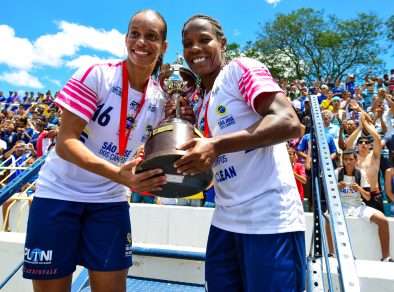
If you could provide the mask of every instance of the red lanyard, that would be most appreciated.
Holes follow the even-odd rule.
[[[128,81],[129,81],[126,61],[124,61],[122,65],[122,94],[121,109],[119,127],[119,155],[124,156],[129,138],[132,130],[134,122],[137,120],[137,117],[141,110],[144,104],[146,95],[147,87],[149,80],[145,86],[143,95],[140,103],[138,107],[135,115],[132,121],[132,124],[126,133],[127,112],[128,104],[128,90],[129,86]]]
[[[204,122],[204,137],[208,138],[212,136],[211,135],[209,128],[208,121],[208,111],[209,103],[211,95],[211,93],[210,93],[205,104]],[[197,117],[199,118],[201,110],[204,106],[204,102],[202,102],[202,104],[198,112]]]

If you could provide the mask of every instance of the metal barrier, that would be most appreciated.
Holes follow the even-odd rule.
[[[31,166],[25,169],[20,175],[10,182],[1,188],[0,193],[0,206],[13,195],[16,191],[20,189],[27,183],[36,175],[37,175],[39,171],[44,163],[46,158],[50,151],[48,151],[45,155],[36,160]]]
[[[338,265],[338,271],[341,288],[342,291],[360,291],[360,286],[355,264],[343,211],[336,179],[320,111],[320,107],[316,95],[310,98],[311,108],[311,129],[312,155],[312,190],[314,221],[312,238],[310,250],[307,260],[307,291],[334,291],[332,283],[330,268],[327,252],[326,236],[321,203],[321,192],[324,192],[328,210],[330,215],[329,219],[332,232]],[[323,255],[326,269],[328,289],[324,287],[323,272]]]

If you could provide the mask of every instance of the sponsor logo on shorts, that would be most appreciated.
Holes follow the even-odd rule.
[[[131,257],[132,255],[132,235],[131,233],[127,233],[126,239],[125,252],[125,257]]]
[[[25,247],[25,251],[24,254],[25,258],[25,262],[33,264],[51,264],[52,260],[52,258],[53,250],[42,250],[38,248],[30,249]]]
[[[58,269],[32,269],[24,267],[22,268],[23,272],[28,274],[45,275],[54,275],[58,273]]]

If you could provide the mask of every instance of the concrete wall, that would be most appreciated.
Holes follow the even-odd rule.
[[[142,246],[180,249],[192,251],[204,251],[209,230],[209,227],[213,212],[212,208],[202,208],[175,206],[166,206],[139,204],[131,204],[130,210],[133,234],[133,246]],[[190,277],[182,279],[197,283],[202,283],[204,270],[202,261],[191,264],[180,261],[173,263],[168,262],[164,259],[145,258],[141,256],[133,256],[134,267],[130,271],[131,275],[159,278],[154,275],[163,274],[163,268],[158,266],[159,262],[165,263],[165,278],[180,281],[179,275],[186,274]],[[353,250],[357,260],[371,260],[378,261],[380,257],[380,246],[377,233],[377,227],[373,224],[366,223],[358,218],[348,218],[347,221]],[[25,236],[23,232],[0,232],[0,283],[6,277],[23,258],[23,245]],[[20,271],[2,291],[32,291],[30,281],[23,280]],[[307,228],[306,235],[306,250],[309,251],[312,228],[312,213],[305,214]],[[392,253],[394,253],[394,218],[389,218],[391,237],[390,245]],[[16,206],[11,215],[11,228],[14,230],[18,214],[18,206]],[[22,211],[22,220],[19,230],[24,231],[26,227],[26,221],[28,209]],[[376,261],[377,265],[382,264]],[[391,282],[393,277],[389,277]]]
[[[174,206],[165,206],[145,204],[131,204],[130,214],[132,225],[133,243],[141,243],[167,245],[182,246],[200,248],[205,248],[209,227],[213,212],[213,208]],[[380,247],[376,225],[372,223],[367,223],[358,218],[347,217],[348,229],[354,253],[357,259],[374,260],[378,260],[381,258]],[[312,213],[305,214],[307,228],[306,235],[306,246],[308,252],[309,250],[312,228]],[[18,203],[12,210],[11,214],[10,223],[12,231],[16,231],[16,225],[19,213],[19,209],[22,203]],[[28,212],[28,206],[22,210],[19,232],[25,232]],[[391,232],[390,237],[390,245],[392,253],[394,254],[394,217],[388,217]]]

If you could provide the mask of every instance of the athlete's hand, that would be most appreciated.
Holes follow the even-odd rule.
[[[186,154],[174,163],[174,167],[176,168],[178,173],[182,173],[184,175],[193,175],[211,169],[218,155],[219,155],[215,147],[215,142],[214,138],[195,138],[184,144],[177,147],[178,150],[186,150],[190,149],[190,152]]]
[[[164,172],[160,169],[155,169],[146,171],[136,174],[135,172],[137,167],[143,159],[140,156],[126,163],[119,168],[118,177],[119,177],[118,182],[138,192],[147,191],[158,191],[162,189],[159,187],[167,183],[166,175],[159,175]]]
[[[180,112],[181,118],[188,121],[193,124],[195,123],[195,118],[192,106],[190,106],[190,103],[188,99],[182,96],[179,99],[181,107],[180,108]],[[171,98],[169,98],[165,106],[165,117],[168,118],[175,117],[176,110],[176,106],[175,101]]]

